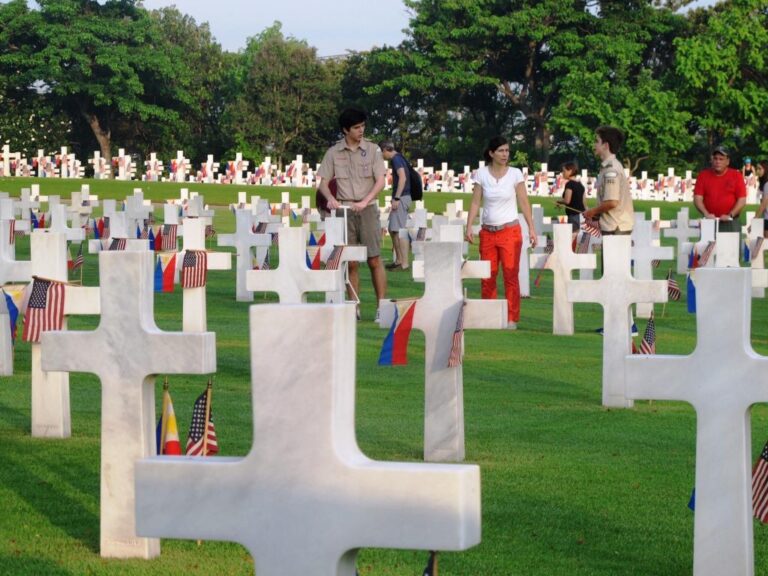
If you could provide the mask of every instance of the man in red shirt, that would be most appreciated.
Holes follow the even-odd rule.
[[[719,219],[719,232],[740,232],[739,214],[746,204],[746,188],[743,176],[737,169],[729,168],[730,156],[728,151],[724,146],[719,146],[714,149],[711,158],[711,168],[704,169],[698,174],[694,191],[694,205],[705,218]]]

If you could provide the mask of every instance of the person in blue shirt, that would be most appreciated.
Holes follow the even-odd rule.
[[[383,158],[392,164],[392,190],[391,209],[388,222],[388,230],[392,239],[395,257],[393,262],[385,267],[391,270],[408,270],[407,244],[400,242],[399,231],[406,228],[408,212],[412,202],[408,160],[396,150],[393,142],[386,140],[380,143]]]

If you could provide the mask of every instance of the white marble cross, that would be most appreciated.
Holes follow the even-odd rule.
[[[42,336],[43,369],[47,371],[92,372],[100,378],[102,387],[101,434],[101,523],[100,550],[103,557],[128,558],[132,557],[149,558],[159,554],[159,541],[136,537],[135,514],[134,464],[137,459],[155,454],[155,415],[154,378],[156,374],[204,374],[214,372],[216,367],[215,335],[211,333],[193,333],[163,332],[156,327],[153,314],[154,256],[151,252],[112,251],[99,253],[101,317],[98,329],[88,332],[76,331],[44,332]]]
[[[254,444],[245,457],[156,457],[136,463],[138,532],[149,536],[241,542],[252,554],[258,576],[354,576],[357,550],[363,547],[444,550],[464,550],[480,542],[480,483],[478,466],[370,461],[358,448],[355,436],[355,310],[353,305],[251,305],[250,316],[253,430]]]
[[[694,576],[752,576],[754,569],[751,469],[751,441],[750,408],[754,403],[768,402],[768,358],[756,354],[750,343],[751,309],[750,271],[745,269],[699,269],[697,273],[696,291],[697,303],[697,344],[693,353],[687,356],[651,355],[626,358],[626,380],[629,397],[636,399],[681,400],[693,405],[697,414],[696,469],[696,507],[694,519]]]
[[[462,461],[465,456],[463,398],[463,375],[462,366],[448,367],[452,341],[459,314],[464,303],[464,329],[500,329],[507,326],[507,303],[505,299],[491,300],[465,300],[462,290],[462,242],[429,242],[424,245],[425,279],[424,295],[416,301],[412,327],[425,333],[425,398],[424,457],[426,461]],[[395,314],[395,303],[389,300],[381,300],[379,304],[380,314],[380,327],[387,328],[391,327]],[[482,261],[486,266],[485,277],[490,276],[490,262]]]
[[[71,436],[71,423],[69,381],[69,372],[42,371],[41,343],[32,342],[31,347],[31,436],[36,437],[67,438]],[[67,243],[65,234],[38,230],[30,236],[32,275],[65,283],[68,279],[67,258]],[[62,329],[66,331],[67,323],[66,317],[72,315],[98,315],[100,311],[99,288],[69,285],[65,285],[64,303],[64,318]]]
[[[653,260],[671,260],[674,256],[673,247],[662,247],[654,244],[654,222],[645,220],[643,214],[637,213],[632,233],[632,254],[634,278],[641,281],[648,281],[653,280]],[[643,302],[638,302],[636,306],[636,316],[640,318],[650,318],[653,312],[653,303]]]
[[[253,213],[249,210],[236,210],[235,214],[236,224],[235,232],[231,234],[219,234],[216,239],[219,247],[234,247],[236,251],[236,302],[248,302],[253,300],[253,293],[246,288],[246,274],[253,269],[251,253],[252,247],[264,247],[268,250],[272,243],[271,234],[257,234],[252,231],[253,221]]]
[[[572,224],[553,224],[554,242],[554,248],[551,254],[541,253],[530,254],[530,264],[532,268],[545,268],[553,271],[553,335],[572,335],[574,331],[574,323],[573,304],[568,300],[567,286],[572,281],[573,270],[588,268],[592,269],[596,268],[596,254],[574,254],[572,247]]]
[[[344,286],[343,270],[312,270],[308,268],[306,260],[307,242],[306,232],[303,227],[283,227],[278,232],[279,248],[279,263],[277,267],[269,270],[251,270],[246,273],[246,289],[252,291],[266,291],[277,292],[280,303],[299,303],[306,301],[306,294],[310,292],[337,292],[343,290]]]
[[[468,244],[464,240],[464,226],[459,224],[443,224],[437,228],[432,242],[450,242],[462,244],[462,256],[466,256],[468,252]],[[464,260],[461,270],[461,279],[482,278],[487,278],[490,274],[490,263],[482,260]],[[417,251],[418,258],[415,258],[412,263],[412,276],[415,282],[424,282],[425,275],[424,248],[427,242],[419,242],[419,248]]]
[[[714,265],[719,268],[740,267],[741,235],[739,232],[718,232],[715,248],[714,259]]]
[[[678,217],[675,221],[675,227],[664,229],[663,232],[664,237],[670,238],[671,237],[677,239],[677,274],[685,274],[688,270],[688,260],[691,247],[690,239],[698,239],[700,236],[700,230],[689,227],[689,208],[682,208],[678,213]]]
[[[83,241],[85,238],[85,230],[82,228],[72,228],[67,225],[67,210],[66,206],[59,204],[51,208],[51,225],[48,230],[53,233],[63,233],[68,241]]]
[[[23,188],[21,191],[19,200],[15,202],[15,209],[20,215],[23,220],[30,220],[30,211],[33,209],[39,209],[40,202],[32,199],[31,189]]]
[[[12,222],[8,219],[2,219],[0,222],[0,285],[12,282],[27,282],[31,281],[32,273],[32,266],[31,261],[20,261],[15,259],[15,244],[10,244],[10,230]]]
[[[200,250],[206,252],[207,270],[231,270],[231,253],[225,252],[212,252],[206,251],[205,243],[205,225],[203,219],[187,218],[183,222],[184,229],[183,242],[183,248],[177,257],[177,263],[176,271],[180,274],[184,258],[187,250]],[[206,286],[183,289],[183,323],[182,328],[184,332],[205,332],[207,327]]]
[[[631,407],[634,403],[627,397],[624,372],[625,356],[631,353],[631,324],[630,309],[632,304],[638,302],[664,302],[668,300],[667,284],[666,280],[650,281],[640,281],[632,278],[630,265],[631,253],[631,236],[604,236],[603,241],[604,272],[601,280],[583,281],[572,281],[567,288],[568,299],[572,302],[595,302],[602,305],[604,311],[603,338],[602,405],[609,407]]]

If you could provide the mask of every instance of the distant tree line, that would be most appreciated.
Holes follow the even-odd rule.
[[[351,54],[341,59],[322,59],[306,41],[284,36],[279,22],[262,29],[237,53],[224,52],[207,27],[174,8],[147,11],[139,0],[40,0],[32,7],[24,0],[0,3],[0,140],[31,156],[39,147],[51,152],[66,144],[83,159],[95,150],[110,158],[118,146],[147,155],[152,150],[168,160],[181,148],[196,164],[212,153],[219,160],[232,159],[237,151],[256,163],[268,156],[281,165],[301,153],[308,162],[318,162],[326,146],[340,136],[335,120],[341,106],[357,103],[369,112],[369,138],[391,138],[407,156],[424,158],[428,164],[447,161],[454,167],[476,163],[489,136],[502,133],[512,141],[514,163],[534,165],[574,159],[594,167],[591,151],[594,127],[613,123],[629,135],[621,158],[631,170],[663,171],[668,166],[699,168],[714,144],[731,145],[742,156],[768,155],[768,0],[725,0],[709,8],[678,12],[688,0],[405,0],[412,19],[402,44]]]

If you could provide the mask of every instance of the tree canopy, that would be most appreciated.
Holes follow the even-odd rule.
[[[628,133],[621,159],[632,170],[662,171],[668,165],[697,167],[715,144],[727,143],[743,155],[768,154],[765,119],[768,108],[768,0],[724,0],[709,8],[680,11],[690,0],[404,0],[412,16],[404,42],[331,60],[320,58],[307,40],[285,37],[279,22],[266,26],[239,53],[224,52],[207,27],[175,8],[148,11],[139,0],[12,0],[0,5],[0,139],[29,154],[66,145],[85,156],[97,148],[108,158],[119,146],[143,155],[153,151],[169,158],[180,148],[197,163],[209,153],[224,160],[239,152],[254,162],[270,155],[280,165],[303,153],[306,162],[318,161],[326,147],[340,135],[335,121],[342,106],[356,103],[369,111],[368,137],[393,139],[406,155],[459,165],[475,163],[490,136],[508,135],[516,162],[553,164],[575,158],[585,165],[596,162],[590,150],[596,126],[611,123]]]

